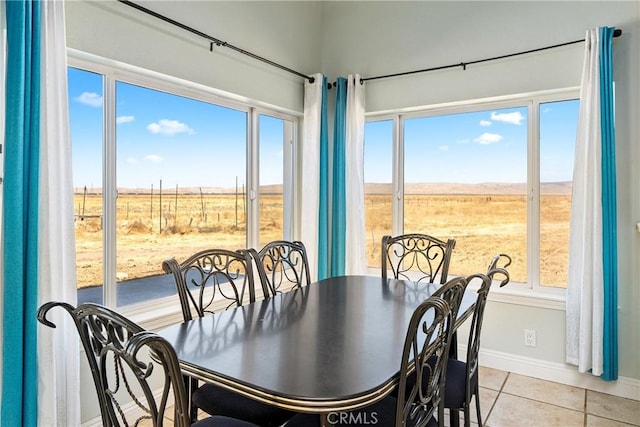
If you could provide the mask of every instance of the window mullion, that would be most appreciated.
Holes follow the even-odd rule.
[[[397,115],[393,119],[393,166],[392,170],[393,175],[392,194],[392,235],[398,235],[403,233],[404,225],[404,134],[404,119]]]
[[[283,238],[286,240],[293,240],[293,211],[294,203],[293,196],[295,193],[294,184],[295,186],[294,173],[294,162],[296,150],[295,141],[295,127],[293,121],[284,120],[284,135],[283,148],[284,152],[283,191]]]
[[[246,180],[248,189],[246,193],[247,213],[246,223],[247,231],[247,247],[257,248],[259,243],[259,145],[259,115],[255,108],[250,108],[247,115],[247,175]]]
[[[540,270],[539,266],[540,254],[540,153],[539,106],[538,102],[530,101],[527,103],[528,113],[528,164],[527,195],[528,193],[527,214],[528,221],[527,230],[527,282],[530,288],[535,288],[539,287],[540,281]]]
[[[104,75],[103,104],[104,126],[103,155],[104,159],[103,168],[103,247],[104,254],[103,281],[103,301],[106,306],[117,307],[116,278],[117,269],[116,224],[116,202],[117,194],[116,171],[116,81],[111,75]]]

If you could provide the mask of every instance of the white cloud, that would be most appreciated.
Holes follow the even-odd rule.
[[[480,126],[486,127],[491,126],[492,122],[488,120],[481,120],[480,122]]]
[[[508,113],[499,113],[491,112],[491,119],[494,121],[498,121],[512,124],[517,125],[521,125],[525,117],[518,111],[514,112]]]
[[[73,99],[82,104],[87,105],[93,107],[102,107],[102,97],[96,93],[92,92],[84,92],[79,96]]]
[[[441,151],[447,151],[449,150],[449,146],[447,145],[442,145],[437,148]]]
[[[126,159],[127,163],[133,164],[137,164],[138,162],[137,158],[129,157]]]
[[[461,144],[466,144],[470,142],[470,140],[468,139],[464,139],[460,140],[457,140],[456,143]]]
[[[136,119],[135,118],[134,116],[120,116],[116,118],[116,123],[120,124],[121,123],[127,123],[132,122]]]
[[[152,123],[147,126],[147,129],[151,132],[155,134],[161,134],[170,136],[181,133],[193,134],[194,133],[193,129],[189,128],[187,125],[176,120],[161,119],[156,123]]]
[[[548,107],[544,107],[546,108],[543,108],[542,112],[545,113],[551,112],[552,110],[552,108]]]
[[[496,143],[502,140],[503,136],[499,134],[488,133],[484,133],[478,137],[474,139],[474,141],[480,144],[485,145]]]
[[[154,163],[159,163],[163,161],[164,160],[161,156],[153,154],[151,154],[146,156],[145,155],[144,159]]]

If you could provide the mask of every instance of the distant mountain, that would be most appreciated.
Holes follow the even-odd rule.
[[[457,183],[406,183],[404,187],[405,194],[464,195],[520,195],[526,193],[526,183],[496,183],[488,182],[475,184]],[[541,193],[547,195],[571,195],[572,184],[570,181],[541,183]],[[183,187],[178,189],[179,194],[227,194],[236,194],[236,188],[218,187]],[[385,183],[365,183],[365,193],[370,194],[391,194],[391,184]],[[282,194],[282,185],[267,185],[260,187],[260,193],[265,194]],[[150,194],[150,188],[118,188],[120,194]],[[102,189],[96,188],[87,188],[87,194],[100,194]],[[175,194],[175,187],[163,189],[162,194]],[[239,186],[237,190],[238,194],[244,194],[245,186]],[[76,188],[75,194],[82,194],[84,189]],[[154,194],[159,193],[158,189],[154,187]]]
[[[517,195],[526,193],[526,183],[489,183],[468,184],[464,183],[405,183],[404,188],[405,194],[418,194],[453,195],[457,194],[472,195],[476,194],[481,195]],[[572,182],[541,183],[541,193],[549,195],[571,195]],[[391,194],[391,184],[375,183],[365,183],[365,192],[369,194]]]

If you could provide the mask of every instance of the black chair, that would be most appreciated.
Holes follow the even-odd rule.
[[[368,407],[344,413],[331,413],[332,419],[327,419],[337,425],[362,426],[378,425],[383,426],[444,426],[444,385],[452,326],[451,311],[446,301],[438,297],[430,297],[419,306],[414,312],[407,330],[400,367],[398,391],[397,397],[388,396]],[[300,427],[316,427],[320,425],[320,415],[300,414],[292,418],[285,426]],[[409,385],[407,379],[413,371],[420,380]]]
[[[478,358],[480,347],[480,340],[483,317],[488,295],[493,279],[496,274],[504,276],[500,286],[505,286],[510,280],[509,273],[505,268],[511,264],[511,258],[505,254],[500,254],[493,258],[490,264],[486,275],[478,274],[469,276],[469,282],[476,279],[481,279],[481,285],[477,292],[477,296],[470,328],[467,348],[466,359],[462,361],[451,357],[448,362],[445,390],[445,407],[454,411],[463,410],[465,427],[470,427],[470,411],[471,399],[475,396],[476,413],[478,426],[482,426],[482,421],[479,394],[479,367]],[[503,261],[503,267],[497,267]]]
[[[102,425],[107,427],[137,425],[150,422],[152,426],[173,425],[180,427],[256,427],[255,424],[220,416],[209,417],[192,424],[189,416],[188,401],[182,376],[176,354],[172,346],[165,340],[152,332],[146,331],[138,325],[112,310],[100,305],[88,303],[75,308],[69,304],[61,302],[47,302],[38,309],[37,318],[41,323],[52,328],[57,327],[46,317],[49,310],[55,307],[62,307],[70,314],[74,321],[82,343],[90,367],[100,406]],[[170,410],[166,405],[173,396],[173,421],[164,419]],[[161,387],[161,394],[156,393]]]
[[[428,235],[415,233],[393,236],[386,235],[382,239],[381,257],[382,261],[381,266],[382,278],[387,279],[388,271],[391,268],[392,278],[410,280],[416,282],[433,282],[435,277],[440,273],[440,284],[446,284],[452,252],[455,246],[455,239],[444,241]]]
[[[265,297],[272,296],[283,290],[287,291],[292,288],[299,288],[307,285],[311,282],[307,255],[305,246],[301,241],[293,241],[277,240],[268,243],[258,252],[251,250],[256,262]]]
[[[252,258],[248,250],[207,249],[196,253],[180,264],[173,258],[164,261],[162,265],[164,272],[173,274],[185,321],[192,320],[194,311],[199,317],[232,307],[241,306],[245,301],[254,302],[256,298]],[[266,427],[275,427],[281,425],[292,416],[292,412],[266,404],[257,401],[212,384],[197,385],[197,380],[191,379],[192,416],[196,416],[194,406],[211,415],[222,415],[243,420]]]

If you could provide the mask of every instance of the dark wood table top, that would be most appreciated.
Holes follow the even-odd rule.
[[[276,297],[169,327],[158,333],[173,345],[184,373],[195,378],[224,386],[258,400],[301,412],[326,413],[330,411],[356,409],[375,402],[391,392],[397,382],[406,330],[414,309],[441,285],[420,283],[366,276],[344,276],[326,279]],[[466,292],[456,323],[461,324],[472,312],[476,293]]]

